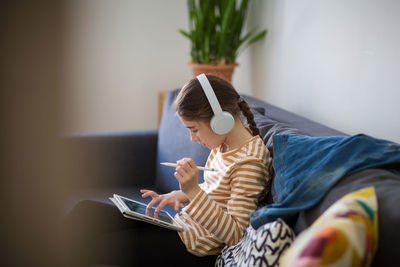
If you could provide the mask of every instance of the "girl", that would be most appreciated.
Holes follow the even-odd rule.
[[[241,239],[249,223],[249,215],[257,208],[257,200],[262,191],[269,185],[270,179],[269,169],[271,162],[269,153],[259,135],[259,131],[255,123],[253,115],[248,105],[240,96],[230,83],[215,76],[207,75],[208,80],[214,92],[223,111],[229,112],[233,116],[234,122],[233,128],[226,134],[216,134],[210,125],[210,121],[214,114],[199,79],[192,79],[181,90],[175,102],[175,109],[181,121],[189,131],[192,142],[198,142],[211,150],[205,167],[217,169],[217,172],[204,171],[204,183],[198,185],[198,169],[192,159],[186,158],[177,161],[175,176],[179,182],[181,190],[162,195],[150,190],[141,189],[142,197],[153,197],[148,205],[148,209],[159,202],[156,212],[160,211],[165,205],[170,205],[178,212],[180,207],[185,207],[174,218],[185,230],[178,233],[188,251],[197,256],[214,255],[218,254],[225,245],[234,245]],[[246,119],[248,128],[242,123],[241,114]]]
[[[214,114],[198,79],[193,79],[182,88],[175,102],[176,111],[183,124],[189,129],[191,140],[202,144],[212,150],[205,166],[218,170],[214,172],[204,171],[204,183],[198,184],[198,170],[193,160],[186,158],[179,160],[175,175],[179,182],[181,190],[162,195],[150,190],[141,190],[143,197],[153,197],[147,208],[150,208],[158,202],[157,213],[166,205],[172,205],[178,212],[180,207],[184,206],[181,212],[176,215],[175,219],[185,230],[178,234],[174,231],[143,222],[124,218],[115,206],[100,202],[87,200],[80,202],[68,215],[64,222],[65,250],[62,261],[67,266],[87,266],[91,264],[109,264],[121,266],[210,266],[214,265],[216,256],[198,257],[218,254],[226,244],[233,245],[241,239],[248,225],[250,213],[255,210],[258,196],[264,189],[268,189],[270,178],[268,171],[271,161],[268,151],[259,135],[253,116],[248,105],[228,82],[214,76],[208,75],[208,79],[223,110],[232,114],[232,130],[223,134],[214,133],[210,125],[210,121]],[[246,119],[248,128],[242,123],[241,116]],[[163,240],[158,240],[161,235]]]

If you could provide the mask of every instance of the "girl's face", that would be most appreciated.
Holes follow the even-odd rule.
[[[197,142],[211,149],[215,148],[222,144],[225,140],[226,136],[224,135],[219,135],[213,132],[208,122],[202,121],[184,120],[183,118],[179,118],[185,126],[189,130],[192,143],[193,142]]]

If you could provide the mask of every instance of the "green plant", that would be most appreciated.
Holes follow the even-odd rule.
[[[187,0],[189,15],[189,32],[180,29],[179,31],[191,41],[191,54],[192,62],[204,64],[231,64],[236,63],[237,56],[248,46],[264,38],[267,32],[266,30],[258,31],[257,26],[246,34],[242,34],[249,1],[245,0]]]

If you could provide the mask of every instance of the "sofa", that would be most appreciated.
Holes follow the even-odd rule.
[[[153,189],[159,193],[164,193],[180,188],[173,174],[174,169],[160,165],[159,162],[173,162],[184,157],[190,157],[199,165],[204,165],[208,155],[209,150],[196,143],[191,143],[188,131],[180,122],[174,111],[173,103],[179,89],[177,89],[169,92],[165,100],[161,122],[159,130],[150,130],[111,132],[101,132],[77,134],[66,137],[74,159],[72,166],[74,174],[70,181],[71,188],[64,212],[68,214],[75,205],[84,200],[91,200],[113,205],[108,198],[115,193],[134,199],[147,202],[151,199],[142,199],[138,190],[144,188]],[[400,176],[391,171],[395,166],[390,168],[369,168],[344,177],[338,181],[316,205],[300,212],[296,217],[287,222],[294,230],[297,235],[306,229],[328,208],[337,200],[349,192],[371,185],[375,187],[379,205],[379,242],[377,251],[372,262],[372,266],[397,266],[397,257],[400,251],[398,244],[400,240],[400,210],[397,205],[400,201]],[[273,137],[279,134],[298,134],[308,136],[346,136],[346,134],[250,96],[242,95],[254,111],[256,122],[260,129],[263,140],[273,155]],[[171,207],[165,207],[172,214],[176,213]],[[271,204],[274,201],[270,195],[268,200]]]

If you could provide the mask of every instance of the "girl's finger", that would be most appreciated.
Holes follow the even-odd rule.
[[[179,176],[175,176],[178,180],[180,183],[184,183],[188,180],[189,174],[184,168],[179,167],[178,169],[177,167],[176,173],[180,175]]]
[[[193,160],[194,159],[188,158],[186,158],[184,159],[186,163],[187,163],[190,168],[195,168],[196,166],[196,165]]]
[[[159,196],[158,194],[153,191],[147,190],[141,190],[142,194],[143,192],[142,197],[144,198],[149,196],[153,198],[155,198]]]
[[[187,171],[191,169],[192,167],[189,163],[187,159],[184,159],[177,161],[177,165],[185,169],[185,171]]]
[[[179,166],[176,168],[176,172],[180,173],[182,176],[186,175],[188,172],[186,168]]]
[[[181,164],[181,166],[185,168],[186,169],[191,168],[190,164],[189,164],[187,159],[182,159]]]
[[[147,206],[146,211],[150,211],[150,210],[156,203],[160,202],[160,197],[155,197],[157,198],[153,198],[149,203]]]
[[[176,171],[179,167],[184,168],[183,166],[186,165],[184,164],[186,163],[181,160],[179,160],[175,163],[179,166],[176,167]]]
[[[163,199],[159,204],[155,210],[155,213],[157,213],[167,204],[168,204],[167,200],[165,199]]]
[[[140,192],[143,194],[150,192],[151,190],[144,189],[140,189]]]
[[[175,207],[174,208],[176,212],[179,212],[180,204],[180,202],[179,201],[175,201]]]
[[[178,164],[176,165],[182,165],[186,162],[182,159],[180,161],[179,159],[176,163]]]
[[[183,181],[183,177],[180,173],[176,172],[175,171],[174,176],[177,178],[178,182],[182,182]]]

